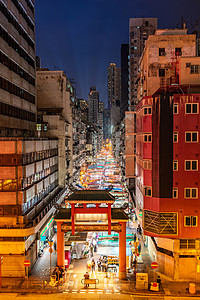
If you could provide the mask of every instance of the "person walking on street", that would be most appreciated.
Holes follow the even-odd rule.
[[[87,262],[87,268],[89,272],[91,269],[91,261],[89,259]]]
[[[90,248],[91,257],[93,257],[93,252],[94,248],[92,244],[91,243]]]
[[[91,264],[92,272],[95,271],[95,262],[93,257]]]
[[[159,275],[158,274],[157,281],[159,289],[161,288],[161,279]]]
[[[102,264],[102,271],[105,272],[107,271],[107,262],[106,257],[103,257],[102,262],[101,266]]]
[[[134,234],[134,238],[133,236],[134,241],[135,243],[137,238],[135,232]]]
[[[98,272],[101,272],[101,263],[100,259],[97,263],[98,268]]]
[[[138,224],[137,231],[140,236],[142,234],[142,230],[140,224]]]
[[[56,252],[56,243],[55,241],[53,245],[54,247],[54,252]]]
[[[137,264],[137,260],[135,256],[133,263],[133,268],[134,274],[136,274]]]
[[[85,280],[88,279],[89,279],[89,273],[87,271],[84,275]],[[85,288],[89,287],[89,284],[85,284]]]
[[[140,255],[141,251],[141,243],[139,243],[138,246],[138,252]]]

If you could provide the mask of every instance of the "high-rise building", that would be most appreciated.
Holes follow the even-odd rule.
[[[129,58],[128,60],[129,54],[129,44],[122,44],[121,47],[121,96],[120,109],[120,113],[122,120],[125,116],[125,111],[128,111],[129,107],[128,101],[128,88],[129,64]]]
[[[98,125],[99,132],[98,136],[99,142],[98,140],[98,145],[100,149],[98,150],[101,150],[103,143],[103,125],[104,127],[103,120],[104,104],[104,102],[103,101],[99,101],[99,106],[98,121],[97,125]]]
[[[43,248],[45,239],[52,237],[53,231],[53,221],[52,217],[55,212],[54,204],[62,202],[61,195],[66,190],[59,187],[58,176],[58,140],[54,139],[9,137],[1,137],[0,140],[0,232],[0,251],[4,261],[1,267],[2,276],[9,277],[24,277],[26,273],[24,261],[28,259],[33,267],[41,248]]]
[[[135,110],[135,109],[137,102],[137,78],[138,66],[139,60],[141,56],[145,45],[145,41],[148,39],[149,35],[153,35],[155,31],[157,28],[157,18],[131,18],[129,24],[129,98],[130,104],[129,102],[130,109],[128,110]]]
[[[108,82],[107,86],[108,90],[108,109],[109,109],[113,106],[115,106],[120,107],[121,91],[121,72],[119,68],[117,67],[115,63],[110,63],[110,64],[108,68]]]
[[[71,98],[74,98],[74,93],[73,88],[70,83],[63,71],[51,71],[47,69],[40,69],[36,71],[37,102],[38,112],[38,121],[37,128],[39,133],[41,137],[54,137],[58,138],[59,152],[59,185],[65,187],[69,182],[69,178],[73,179],[73,142],[72,133],[73,127]],[[46,130],[43,129],[44,124],[46,124]]]
[[[155,35],[149,37],[140,64],[140,72],[138,76],[139,83],[138,88],[139,101],[136,107],[136,162],[135,166],[136,182],[136,212],[138,221],[143,227],[144,233],[148,238],[148,246],[150,254],[158,262],[159,270],[174,279],[184,279],[199,280],[199,217],[199,174],[198,170],[199,160],[199,134],[200,116],[199,112],[200,102],[200,80],[199,75],[200,57],[196,57],[196,36],[187,34],[187,29],[167,29],[156,31]]]
[[[114,130],[115,125],[119,122],[120,118],[120,109],[121,89],[121,72],[119,68],[114,63],[110,63],[109,67],[108,68],[108,108],[110,111],[110,117],[111,129],[111,134],[113,129]]]
[[[20,0],[22,1],[15,1],[7,0],[6,3],[2,1],[0,3],[1,8],[0,13],[1,24],[0,25],[0,136],[33,136],[36,128],[36,110],[35,87],[35,31],[34,0],[30,1]]]
[[[83,122],[87,123],[88,121],[88,102],[86,100],[82,99],[77,99],[77,102],[80,108],[81,112],[81,118],[82,122]]]
[[[95,86],[91,86],[93,87],[90,87],[90,92],[88,96],[88,115],[89,123],[92,123],[96,125],[98,120],[99,104],[99,92],[97,91]]]
[[[103,120],[103,132],[104,140],[112,138],[111,137],[111,131],[110,116],[110,110],[108,109],[104,109]]]
[[[36,116],[35,79],[35,39],[34,0],[7,0],[0,2],[0,17],[1,21],[0,30],[0,141],[0,253],[3,257],[4,261],[1,267],[2,276],[25,277],[25,270],[24,261],[28,259],[32,267],[47,238],[51,238],[53,234],[53,215],[55,211],[54,204],[62,202],[65,190],[63,186],[59,186],[58,157],[58,141],[55,137],[49,138],[34,137],[36,133]],[[48,128],[44,122],[43,127],[44,131]]]

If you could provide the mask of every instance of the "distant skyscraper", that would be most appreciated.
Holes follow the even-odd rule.
[[[118,67],[117,68],[115,63],[110,63],[109,67],[108,68],[108,109],[109,109],[114,105],[119,107],[120,106],[121,90],[121,72],[119,68]]]
[[[88,96],[88,98],[89,120],[90,123],[97,124],[98,120],[99,104],[99,92],[97,91],[95,86],[91,86],[93,87],[90,87],[90,92]]]
[[[155,31],[157,28],[157,18],[131,18],[129,24],[129,53],[130,61],[129,68],[129,92],[130,110],[135,110],[135,109],[137,102],[137,82],[136,84],[137,79],[138,63],[143,51],[145,45],[145,41],[147,40],[149,35],[153,35]]]
[[[103,138],[103,117],[104,107],[104,103],[103,101],[99,101],[99,106],[98,121],[97,125],[98,125],[99,132],[98,136],[99,142],[97,143],[101,146],[102,146]]]
[[[103,129],[104,140],[112,138],[111,137],[111,132],[110,117],[110,110],[108,109],[104,109],[104,113],[103,120],[104,124]]]
[[[33,133],[36,128],[36,113],[35,90],[35,26],[34,5],[34,1],[14,1],[9,0],[5,1],[1,1],[1,8],[0,17],[1,21],[0,30],[1,31],[0,38],[0,112],[0,136],[16,136],[33,135]]]
[[[129,48],[129,44],[122,44],[121,47],[121,95],[120,112],[121,116],[123,119],[125,115],[125,111],[128,111],[128,78],[129,72],[128,68],[129,68],[128,64]]]
[[[86,100],[82,99],[77,99],[77,101],[79,104],[81,111],[81,118],[82,122],[88,122],[88,104]]]
[[[121,90],[121,72],[119,68],[113,63],[110,63],[109,67],[108,68],[108,108],[110,111],[110,116],[111,130],[111,134],[114,127],[119,121],[120,119],[120,110]]]
[[[99,101],[99,109],[98,118],[98,122],[97,124],[99,128],[100,129],[102,134],[103,134],[103,117],[104,107],[104,103],[103,101]]]

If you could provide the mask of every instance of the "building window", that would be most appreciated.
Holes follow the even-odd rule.
[[[151,142],[151,134],[144,134],[144,142]]]
[[[185,160],[185,170],[188,171],[197,171],[198,169],[198,160]]]
[[[144,115],[151,115],[152,113],[151,107],[144,107]]]
[[[195,249],[195,239],[180,239],[180,249]]]
[[[165,69],[159,69],[159,77],[165,77]]]
[[[184,226],[187,227],[196,227],[197,225],[197,216],[184,216]]]
[[[178,104],[176,103],[174,104],[173,105],[173,114],[178,114]]]
[[[175,55],[177,56],[181,56],[182,54],[181,48],[175,48]]]
[[[198,110],[199,112],[198,107],[198,103],[186,103],[185,110],[186,114],[198,114]]]
[[[41,124],[37,124],[36,127],[37,127],[37,131],[41,131]]]
[[[199,74],[199,65],[191,65],[190,68],[190,74]]]
[[[151,161],[145,160],[143,162],[143,169],[147,170],[151,170],[152,169],[152,165]]]
[[[174,143],[178,143],[178,132],[174,132],[173,135],[173,141]]]
[[[2,28],[4,27],[0,26],[0,36],[6,41],[8,45],[14,49],[24,60],[34,68],[35,64],[34,60],[28,54],[12,37],[13,36],[9,35],[7,31]]]
[[[174,171],[178,171],[178,162],[179,161],[175,160],[173,162],[173,169]]]
[[[198,188],[185,188],[185,197],[186,199],[193,198],[197,198],[198,196]]]
[[[152,197],[152,188],[150,187],[144,187],[144,195],[150,197]]]
[[[196,142],[194,143],[198,142],[198,132],[185,132],[185,142]]]
[[[165,48],[159,48],[159,56],[165,56],[166,55],[165,50]]]
[[[173,198],[178,198],[178,188],[173,188]]]

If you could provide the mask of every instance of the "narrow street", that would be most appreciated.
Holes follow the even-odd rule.
[[[49,246],[45,247],[42,255],[37,260],[29,275],[28,279],[21,279],[3,278],[2,292],[6,289],[7,292],[21,291],[24,295],[28,296],[28,292],[34,292],[39,291],[45,293],[54,293],[54,296],[49,295],[47,296],[43,295],[42,299],[54,297],[55,299],[128,299],[140,300],[167,299],[171,300],[180,299],[189,299],[188,294],[188,282],[182,282],[178,283],[172,282],[166,277],[159,273],[162,279],[162,285],[159,292],[154,292],[142,289],[137,289],[136,282],[136,275],[131,268],[127,273],[127,280],[119,280],[118,275],[118,264],[114,273],[114,270],[107,272],[98,269],[97,264],[100,257],[105,256],[119,255],[119,242],[117,233],[112,232],[110,237],[107,232],[99,232],[97,250],[92,257],[91,252],[84,258],[74,256],[67,270],[63,283],[58,286],[53,287],[49,285],[50,279],[50,259]],[[114,160],[111,144],[107,144],[97,156],[96,161],[92,164],[82,168],[80,172],[80,179],[76,187],[78,189],[109,189],[110,193],[117,198],[112,207],[121,207],[125,201],[129,207],[130,200],[128,196],[128,192],[125,186],[121,181],[120,171]],[[137,229],[138,223],[134,219],[127,221],[126,228],[126,246],[127,264],[134,252],[133,241],[134,233],[136,236],[137,240],[141,245],[141,252],[137,260],[137,266],[136,273],[148,273],[149,283],[155,280],[155,274],[150,266],[152,262],[148,252],[148,248],[144,243],[143,237],[138,233]],[[89,271],[90,278],[98,279],[97,287],[90,285],[86,290],[82,282],[87,268],[87,261],[92,259],[94,257],[95,265],[95,271]],[[56,266],[57,260],[57,254],[55,248],[51,256],[51,274]],[[88,231],[87,240],[88,245],[91,242],[93,234]],[[12,294],[12,299],[21,299],[19,294]],[[56,243],[56,233],[53,238],[54,243]],[[196,284],[196,288],[200,290],[200,285]],[[62,293],[58,296],[57,294],[55,298],[55,293]],[[4,299],[1,293],[0,299]],[[126,208],[127,213],[131,210]],[[40,300],[40,295],[36,298]],[[198,299],[198,297],[193,297],[193,299]],[[180,297],[181,294],[186,297]],[[32,296],[31,299],[37,299]]]

